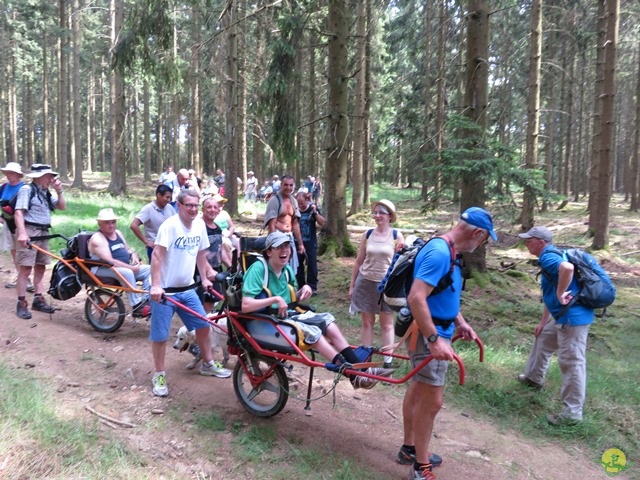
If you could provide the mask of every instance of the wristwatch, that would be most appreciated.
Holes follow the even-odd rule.
[[[427,341],[428,343],[432,343],[436,342],[439,337],[440,336],[436,333],[435,333],[428,337],[427,336]]]

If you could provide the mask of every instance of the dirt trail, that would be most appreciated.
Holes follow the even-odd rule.
[[[195,472],[206,472],[210,478],[241,479],[254,477],[255,470],[270,467],[239,463],[229,455],[231,432],[222,435],[215,461],[205,461],[181,423],[213,408],[227,421],[227,427],[238,421],[247,424],[267,424],[275,426],[285,448],[289,438],[296,438],[310,446],[328,446],[378,474],[379,479],[406,479],[407,467],[395,464],[394,457],[402,438],[401,397],[388,389],[379,387],[367,392],[354,392],[346,381],[339,383],[336,394],[337,406],[333,410],[331,395],[313,404],[310,416],[304,409],[301,401],[290,399],[284,411],[272,419],[256,419],[244,411],[234,394],[231,380],[199,377],[196,372],[183,369],[190,358],[171,349],[166,355],[170,398],[162,399],[153,397],[150,390],[151,362],[146,321],[135,322],[129,317],[122,328],[111,336],[93,331],[83,317],[84,292],[71,300],[55,303],[62,308],[52,316],[35,312],[32,320],[20,320],[15,315],[15,290],[0,288],[0,304],[5,313],[0,321],[0,360],[16,369],[30,368],[38,376],[56,384],[61,414],[72,416],[93,417],[84,406],[137,425],[134,429],[99,427],[113,432],[158,469],[150,472],[150,478],[164,478],[159,471],[173,478],[194,478]],[[445,458],[444,465],[436,471],[439,479],[514,479],[577,480],[606,478],[602,468],[582,451],[569,451],[555,444],[538,444],[513,432],[499,430],[492,424],[474,417],[473,412],[462,412],[446,406],[437,419],[433,449]],[[185,418],[178,420],[166,414],[173,405],[183,408]],[[324,375],[315,388],[316,395],[332,381]],[[293,371],[300,378],[306,378],[307,371],[299,367]],[[154,408],[164,410],[163,418],[153,413]],[[158,422],[166,426],[158,436]]]

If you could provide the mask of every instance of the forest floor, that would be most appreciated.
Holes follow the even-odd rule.
[[[54,387],[54,401],[59,415],[65,418],[82,418],[92,423],[98,418],[85,407],[136,426],[129,428],[98,423],[99,430],[120,440],[139,457],[143,478],[211,479],[292,478],[283,474],[283,463],[296,464],[301,448],[318,449],[322,455],[337,455],[372,473],[366,478],[399,479],[407,477],[409,467],[396,464],[395,457],[402,442],[402,396],[398,390],[380,385],[369,391],[354,391],[348,382],[339,382],[335,392],[335,406],[330,395],[313,403],[310,411],[304,410],[304,402],[292,398],[281,413],[271,419],[258,419],[247,413],[236,398],[231,380],[203,377],[184,368],[190,357],[168,348],[166,358],[170,396],[166,398],[153,397],[150,386],[152,365],[147,321],[128,317],[119,332],[107,335],[94,331],[84,319],[84,291],[73,299],[55,304],[60,308],[54,315],[34,312],[32,320],[19,320],[15,314],[15,290],[0,288],[0,305],[5,313],[0,320],[0,360],[12,369],[27,370]],[[510,479],[571,480],[602,479],[606,477],[598,459],[585,449],[532,439],[493,423],[469,410],[460,410],[447,404],[445,399],[445,404],[436,421],[432,449],[444,458],[444,465],[436,470],[438,478],[452,480],[481,479]],[[237,430],[250,426],[264,427],[275,431],[276,459],[257,456],[252,459],[237,455]],[[214,413],[224,422],[221,431],[210,432],[196,427],[196,418]],[[18,478],[44,478],[51,467],[44,458]],[[314,398],[330,389],[333,377],[319,371],[314,384]],[[12,268],[4,255],[0,262],[0,282],[10,281]],[[338,476],[299,472],[295,478],[365,478],[357,475]],[[29,450],[30,445],[16,445],[11,455],[14,462],[21,458],[20,450]],[[291,376],[305,380],[308,370],[295,366]],[[292,387],[294,392],[305,392],[304,380]],[[352,260],[345,258],[345,268],[350,268]],[[0,478],[4,478],[0,458]],[[3,461],[11,466],[12,458]]]

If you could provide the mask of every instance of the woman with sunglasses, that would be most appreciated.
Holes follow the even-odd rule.
[[[395,206],[390,200],[382,199],[372,204],[372,214],[377,227],[363,233],[357,257],[353,267],[349,292],[351,300],[350,312],[353,316],[360,311],[362,317],[361,340],[361,345],[374,345],[373,333],[376,315],[378,315],[382,332],[381,339],[383,347],[394,343],[394,319],[392,309],[380,298],[380,294],[377,289],[378,285],[385,275],[396,251],[402,248],[404,241],[403,234],[390,226],[397,221]],[[391,363],[391,357],[385,357],[385,366],[389,367]]]

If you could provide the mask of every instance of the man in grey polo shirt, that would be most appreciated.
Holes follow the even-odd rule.
[[[47,313],[53,313],[55,309],[47,304],[42,296],[43,288],[43,279],[46,267],[51,261],[49,256],[34,249],[27,248],[29,241],[48,251],[48,240],[37,241],[37,237],[46,236],[51,225],[51,214],[55,209],[66,210],[66,202],[63,195],[63,185],[57,177],[58,173],[51,170],[50,165],[34,164],[31,168],[31,173],[26,175],[32,179],[32,183],[25,185],[19,190],[15,210],[16,234],[16,262],[19,268],[17,286],[18,299],[17,306],[17,317],[29,320],[32,316],[26,300],[27,282],[32,269],[34,273],[33,282],[35,289],[35,293],[31,309]],[[51,195],[48,187],[52,187],[57,192],[57,197]]]
[[[145,205],[134,218],[129,226],[134,233],[145,245],[150,264],[157,233],[160,226],[165,220],[176,214],[174,207],[170,204],[172,197],[172,188],[163,184],[156,187],[156,199]],[[142,225],[144,228],[144,234],[140,228]]]

